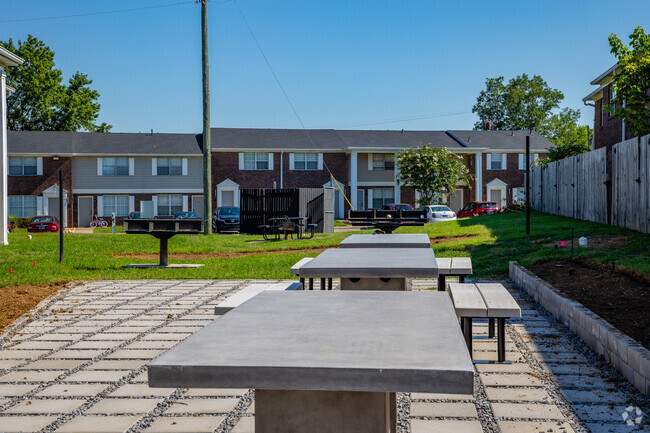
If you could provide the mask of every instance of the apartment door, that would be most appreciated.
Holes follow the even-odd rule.
[[[463,207],[463,190],[458,188],[450,198],[450,207],[452,211],[457,212]]]
[[[57,218],[61,224],[63,223],[60,217],[59,206],[59,198],[57,197],[50,197],[46,200],[48,200],[48,214]]]
[[[202,196],[192,196],[192,210],[196,213],[199,218],[203,218],[204,212],[204,197]]]
[[[234,206],[235,204],[235,191],[231,190],[224,190],[220,193],[222,193],[221,198],[222,198],[221,205],[224,206]]]
[[[89,227],[92,220],[93,214],[93,197],[78,197],[78,204],[77,208],[78,212],[78,227]]]
[[[490,189],[490,201],[496,202],[498,206],[502,207],[502,193],[501,189]]]

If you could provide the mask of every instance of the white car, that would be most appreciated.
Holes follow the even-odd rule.
[[[452,221],[457,219],[457,214],[448,207],[444,205],[427,205],[420,209],[427,212],[427,222],[435,222]]]

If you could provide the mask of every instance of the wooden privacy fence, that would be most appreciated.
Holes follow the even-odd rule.
[[[614,145],[610,154],[603,148],[553,162],[531,170],[530,192],[531,196],[531,207],[538,211],[607,224],[617,225],[650,234],[650,135],[625,141]]]

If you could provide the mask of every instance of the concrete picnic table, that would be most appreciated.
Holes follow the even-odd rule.
[[[449,297],[446,293],[428,291],[408,292],[366,292],[279,291],[261,293],[194,334],[149,364],[148,379],[150,387],[225,388],[255,388],[255,433],[396,432],[396,392],[446,393],[471,395],[473,391],[473,366]]]
[[[340,248],[336,249],[328,249],[292,273],[297,274],[301,278],[316,278],[321,278],[321,289],[324,285],[328,278],[328,289],[332,287],[331,278],[341,278],[341,290],[406,290],[407,286],[406,282],[407,278],[429,278],[438,276],[437,264],[432,248]]]
[[[431,248],[431,244],[428,235],[424,234],[377,234],[375,235],[352,235],[340,242],[340,248]]]

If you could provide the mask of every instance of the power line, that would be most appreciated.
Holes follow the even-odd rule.
[[[471,110],[459,110],[457,111],[422,115],[418,115],[396,118],[385,119],[374,121],[358,122],[343,124],[321,126],[321,128],[345,128],[376,125],[421,120],[432,118],[445,117],[471,113]]]
[[[265,61],[275,80],[290,107],[300,124],[303,130],[306,134],[314,149],[318,150],[316,145],[298,113],[281,83],[277,75],[271,65],[259,42],[241,9],[238,4],[237,0],[233,0],[233,1],[253,39]],[[328,172],[333,182],[336,182],[337,186],[352,209],[355,208],[345,194],[325,161],[323,161],[323,165]]]
[[[16,19],[8,20],[0,20],[0,23],[11,23],[35,21],[55,20],[59,19],[74,18],[92,16],[101,15],[122,13],[146,10],[171,7],[180,5],[195,4],[199,1],[190,0],[192,1],[187,1],[168,4],[135,8],[124,9],[108,11],[93,12],[78,14],[57,16],[33,18]],[[221,4],[229,2],[233,0],[226,0],[220,1],[210,0],[211,3]]]

